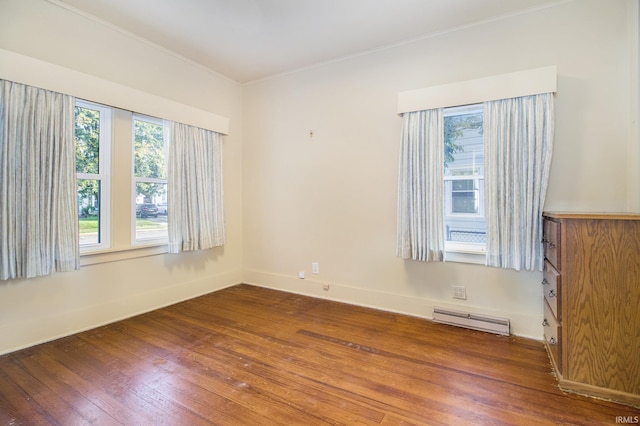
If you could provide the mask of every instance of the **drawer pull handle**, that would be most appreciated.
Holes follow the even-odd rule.
[[[545,317],[542,322],[542,325],[546,327],[547,326],[549,326],[549,323],[547,319]]]
[[[555,337],[550,337],[549,339],[549,343],[553,345],[557,344],[556,343],[556,341]]]
[[[550,290],[548,294],[550,298],[551,297],[555,297],[556,295],[556,291],[552,289],[553,290]]]
[[[548,285],[549,283],[547,279],[545,277],[542,281],[542,285]]]

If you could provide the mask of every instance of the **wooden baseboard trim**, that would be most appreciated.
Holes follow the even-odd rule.
[[[559,388],[564,391],[592,397],[596,398],[620,403],[632,406],[636,408],[640,408],[640,395],[630,393],[607,388],[600,387],[582,383],[558,377]]]
[[[545,347],[550,360],[553,372],[557,379],[559,388],[563,391],[604,400],[625,404],[636,408],[640,408],[640,395],[630,393],[602,387],[587,384],[571,380],[565,379],[559,369],[553,356],[550,348],[548,342],[545,342]]]

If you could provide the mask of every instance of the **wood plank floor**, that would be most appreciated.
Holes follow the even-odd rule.
[[[255,287],[240,285],[113,324],[0,357],[0,425],[209,425],[459,425],[537,425],[573,424],[580,425],[616,424],[618,415],[629,421],[640,414],[639,409],[559,391],[544,348],[541,342],[513,337],[504,337],[437,324],[425,320]]]

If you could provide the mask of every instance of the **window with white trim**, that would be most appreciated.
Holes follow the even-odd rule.
[[[486,225],[484,207],[484,145],[482,132],[483,126],[483,113],[481,104],[460,107],[446,108],[444,112],[444,149],[445,163],[444,167],[445,249],[449,252],[484,253],[486,241]]]
[[[74,122],[75,134],[78,224],[81,265],[86,265],[164,253],[168,253],[168,218],[169,212],[167,207],[169,140],[170,121],[88,101],[76,99]],[[216,177],[218,186],[221,179]]]
[[[75,110],[75,127],[76,167],[78,212],[79,218],[79,241],[81,253],[85,253],[110,247],[110,182],[111,118],[111,109],[105,106],[76,99]]]
[[[168,238],[166,200],[167,202],[167,147],[163,120],[137,114],[133,114],[133,185],[132,192],[135,202],[133,215],[134,243],[166,242]]]

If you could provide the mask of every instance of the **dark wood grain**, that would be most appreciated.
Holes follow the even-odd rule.
[[[542,342],[514,337],[505,337],[442,325],[425,320],[250,286],[240,285],[147,314],[0,357],[0,424],[15,425],[118,425],[189,425],[208,424],[233,425],[334,425],[569,424],[615,424],[617,416],[639,416],[639,409],[559,391]]]

